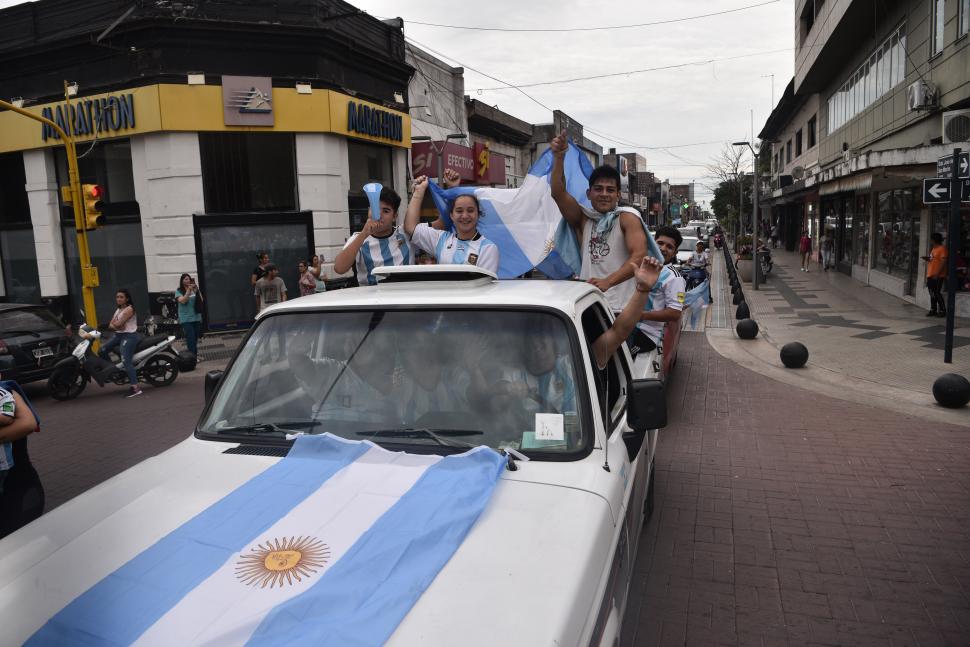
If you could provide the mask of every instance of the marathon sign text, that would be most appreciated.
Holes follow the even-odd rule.
[[[134,94],[123,94],[87,100],[79,100],[68,106],[58,104],[55,108],[43,107],[42,116],[54,122],[67,133],[75,136],[90,135],[135,128]],[[57,132],[45,122],[42,126],[42,140],[46,141],[50,138],[59,139]]]
[[[351,100],[348,104],[348,114],[347,131],[355,133],[397,141],[403,141],[403,127],[402,116],[386,111],[364,105],[359,105]]]

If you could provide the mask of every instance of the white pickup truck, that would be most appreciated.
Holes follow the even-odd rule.
[[[663,391],[652,356],[633,361],[624,343],[601,371],[592,362],[590,345],[613,321],[603,294],[584,282],[531,280],[497,281],[485,271],[465,266],[382,268],[380,285],[302,297],[265,309],[226,370],[206,374],[206,405],[195,432],[187,440],[92,489],[0,541],[0,609],[4,609],[0,642],[7,644],[100,644],[117,629],[115,644],[262,644],[267,639],[245,628],[213,636],[211,626],[224,613],[217,597],[198,597],[171,636],[145,619],[164,602],[138,600],[138,578],[115,584],[115,599],[85,595],[103,581],[133,576],[125,566],[282,459],[302,435],[329,434],[342,442],[368,440],[381,448],[426,458],[463,454],[472,446],[485,446],[500,474],[480,517],[387,638],[388,645],[606,646],[618,643],[641,530],[651,511],[655,448],[667,415]],[[286,584],[283,572],[311,553],[312,545],[279,548],[252,569],[264,582]],[[243,505],[232,519],[245,522],[248,509]],[[166,577],[146,566],[144,577]],[[313,569],[327,561],[318,551]],[[81,635],[79,628],[101,617]],[[313,620],[312,606],[303,621]]]

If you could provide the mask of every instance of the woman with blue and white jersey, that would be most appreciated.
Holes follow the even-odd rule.
[[[425,175],[414,179],[413,192],[405,219],[405,230],[414,245],[434,256],[438,264],[470,264],[497,273],[499,264],[500,253],[495,243],[482,236],[477,228],[480,212],[480,206],[476,197],[468,194],[459,195],[454,201],[451,208],[451,218],[455,231],[447,231],[444,221],[440,218],[431,224],[419,223],[421,204],[428,186],[428,179]]]

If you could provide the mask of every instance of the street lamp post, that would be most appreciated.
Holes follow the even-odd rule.
[[[430,136],[415,136],[411,138],[412,142],[419,141],[427,141],[435,152],[437,161],[437,175],[439,184],[443,184],[443,158],[442,154],[444,149],[444,143],[439,150]],[[463,133],[452,133],[445,136],[445,143],[450,140],[459,140],[464,139],[468,136]]]
[[[758,211],[759,178],[758,177],[758,157],[752,142],[743,141],[741,142],[734,142],[732,146],[746,146],[751,150],[753,158],[753,200],[752,217],[753,221],[752,228],[753,232],[752,236],[753,240],[752,244],[753,250],[753,265],[752,286],[755,291],[759,290],[759,277],[760,261],[758,247],[759,224]]]

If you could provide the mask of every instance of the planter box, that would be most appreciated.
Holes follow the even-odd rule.
[[[753,260],[738,260],[736,263],[738,274],[742,282],[751,282],[752,278]]]

